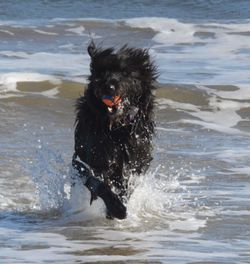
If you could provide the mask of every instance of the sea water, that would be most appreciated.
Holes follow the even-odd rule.
[[[1,1],[0,8],[0,200],[0,263],[205,263],[250,263],[250,70],[250,3],[246,1],[195,0],[189,1],[67,1],[11,1]],[[89,72],[89,59],[86,49],[91,39],[105,47],[113,46],[118,48],[127,43],[132,46],[148,49],[160,72],[156,102],[156,135],[153,142],[154,150],[154,159],[147,173],[136,179],[131,178],[133,191],[127,205],[128,215],[127,220],[106,220],[104,203],[99,199],[89,206],[89,194],[79,181],[73,189],[71,183],[72,169],[70,165],[74,144],[73,140],[75,115],[74,110],[75,99],[83,93]]]

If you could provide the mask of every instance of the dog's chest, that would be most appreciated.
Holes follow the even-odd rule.
[[[99,131],[93,131],[86,137],[85,148],[85,156],[87,159],[86,161],[90,166],[95,167],[105,168],[107,169],[111,166],[115,164],[119,164],[123,163],[124,164],[129,163],[130,158],[131,154],[131,150],[134,148],[136,143],[131,136],[128,135],[124,132],[118,131],[114,132],[102,133]]]

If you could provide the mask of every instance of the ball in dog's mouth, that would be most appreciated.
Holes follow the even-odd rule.
[[[102,101],[107,107],[108,112],[111,116],[112,115],[116,114],[118,110],[120,107],[122,100],[120,96],[113,96],[105,95],[102,97]]]

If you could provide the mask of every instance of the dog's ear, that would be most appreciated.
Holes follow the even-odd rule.
[[[156,80],[158,76],[158,72],[157,68],[154,64],[154,63],[151,59],[148,49],[138,49],[137,52],[137,57],[140,67],[138,66],[142,75],[145,81],[145,79],[146,79],[150,81],[154,81]]]
[[[95,56],[94,55],[96,54],[97,49],[95,44],[93,40],[92,40],[87,49],[88,50],[88,54],[89,54],[91,58]]]

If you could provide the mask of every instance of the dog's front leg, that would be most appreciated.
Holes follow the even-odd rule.
[[[92,197],[92,201],[98,196],[103,200],[106,206],[108,215],[111,218],[115,218],[122,219],[126,218],[126,208],[120,200],[118,196],[114,193],[108,185],[96,178],[92,176],[90,176],[87,180],[85,184],[86,187],[90,190]]]
[[[115,193],[113,193],[110,187],[106,184],[100,180],[95,177],[94,176],[91,170],[85,166],[84,165],[84,164],[78,161],[73,157],[72,164],[74,168],[78,171],[79,175],[83,181],[84,185],[87,187],[91,194],[91,197],[90,204],[98,197],[100,197],[104,202],[106,206],[109,218],[113,218],[124,219],[126,218],[126,208]]]

